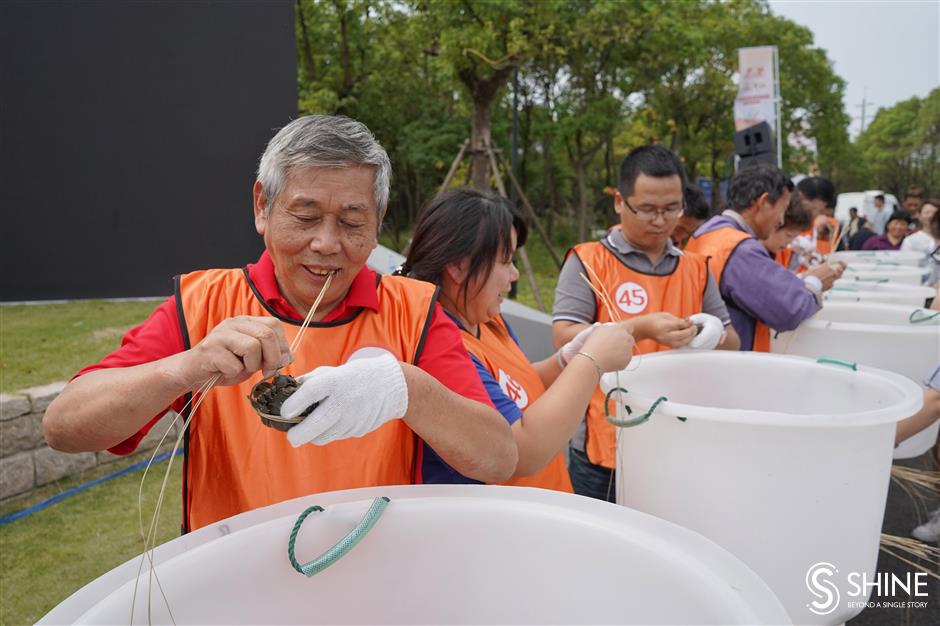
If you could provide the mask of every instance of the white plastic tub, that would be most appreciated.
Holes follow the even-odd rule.
[[[914,266],[923,265],[926,261],[925,255],[917,252],[897,250],[899,251],[838,251],[829,254],[829,260],[845,262],[849,265],[864,264],[877,264]]]
[[[840,280],[855,282],[884,283],[918,285],[922,284],[926,269],[921,267],[902,265],[881,265],[857,264],[847,267]]]
[[[309,496],[237,516],[167,543],[157,550],[157,570],[177,623],[274,624],[329,623],[345,624],[562,623],[791,623],[785,610],[764,582],[736,557],[694,532],[644,514],[583,497],[551,491],[511,487],[438,485],[360,489]],[[137,558],[84,587],[44,617],[40,623],[129,624],[130,603],[138,562]],[[352,530],[376,496],[388,496],[392,502],[370,532],[346,556],[310,579],[294,571],[286,558],[288,536],[299,512],[316,503],[327,510],[308,517],[298,536],[298,559],[310,560]],[[142,576],[134,623],[146,623],[147,576]],[[170,620],[158,590],[152,596],[153,622],[166,623]]]
[[[805,321],[794,331],[772,335],[771,351],[775,353],[819,357],[834,357],[888,370],[904,375],[920,385],[940,362],[940,315],[934,317],[937,312],[915,307],[876,303],[833,302],[828,302],[815,316]],[[911,458],[924,453],[933,445],[940,430],[940,421],[900,444],[895,453],[895,459]],[[924,319],[924,322],[911,323],[912,315],[914,320]]]
[[[867,572],[870,581],[875,571],[892,456],[895,422],[919,409],[922,399],[916,384],[894,373],[862,367],[855,370],[806,358],[749,352],[699,351],[669,351],[638,357],[619,377],[619,385],[628,390],[621,403],[612,397],[619,418],[638,418],[664,396],[646,423],[618,430],[617,497],[620,503],[695,530],[733,552],[756,571],[779,597],[795,624],[840,624],[861,611],[848,603],[867,599],[849,596],[848,572]],[[806,584],[807,573],[820,562],[831,563],[839,571],[830,581],[839,591],[839,600],[826,604],[812,595]],[[618,375],[605,374],[601,387],[608,390],[618,385]]]
[[[928,299],[936,296],[936,289],[919,285],[886,282],[882,283],[841,280],[835,282],[834,288],[824,293],[825,300],[845,301],[867,303],[878,302],[887,304],[906,305],[913,307],[924,307]]]

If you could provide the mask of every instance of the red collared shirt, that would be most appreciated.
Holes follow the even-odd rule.
[[[455,393],[487,405],[493,406],[464,347],[458,329],[437,304],[427,333],[423,350],[417,365]],[[129,331],[122,340],[121,346],[96,364],[83,368],[76,377],[95,370],[119,367],[129,367],[165,358],[184,351],[182,336],[174,296],[170,296],[140,325]],[[281,315],[299,320],[303,319],[281,294],[278,288],[273,263],[268,253],[264,252],[256,264],[249,264],[247,268],[250,278],[267,304]],[[377,309],[376,272],[364,266],[353,280],[345,298],[321,320],[327,322],[348,317],[350,309],[363,308]],[[161,413],[125,441],[109,449],[114,454],[130,454],[165,411]],[[179,397],[169,408],[180,412],[186,401]]]

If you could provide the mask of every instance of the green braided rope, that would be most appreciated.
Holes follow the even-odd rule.
[[[885,278],[860,277],[857,277],[855,281],[861,282],[884,283],[889,282],[889,279]]]
[[[819,357],[816,362],[820,364],[832,364],[842,366],[857,372],[857,363],[841,359],[830,357]]]
[[[857,293],[859,290],[855,288],[849,287],[833,287],[832,286],[831,291],[837,291],[850,292]]]
[[[390,501],[388,497],[378,497],[374,501],[359,524],[342,539],[324,553],[310,562],[302,564],[295,559],[295,546],[297,535],[307,516],[314,512],[321,512],[326,509],[316,505],[310,507],[301,513],[295,523],[290,535],[288,545],[288,557],[293,568],[299,573],[311,577],[327,568],[341,558],[359,543],[364,536],[369,532],[381,516]]]
[[[931,314],[915,319],[915,316],[919,313],[926,311],[925,309],[914,309],[909,316],[908,321],[913,324],[926,322],[934,319],[940,316],[940,311],[936,311]]]
[[[621,391],[628,394],[627,390],[621,387],[614,387],[606,394],[604,403],[605,409],[605,413],[607,421],[615,426],[623,428],[627,428],[639,425],[647,421],[660,403],[668,400],[664,395],[655,400],[648,410],[644,413],[634,418],[626,420],[620,420],[610,414],[609,409],[609,401],[614,392]],[[629,406],[624,405],[628,413],[633,413]],[[684,422],[686,418],[677,418]]]

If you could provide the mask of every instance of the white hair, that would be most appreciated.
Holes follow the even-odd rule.
[[[375,204],[379,215],[388,204],[391,167],[387,153],[364,124],[344,116],[310,115],[296,119],[281,129],[269,142],[260,160],[257,174],[270,208],[283,188],[286,177],[292,168],[313,166],[340,167],[367,165],[375,167],[373,191]]]

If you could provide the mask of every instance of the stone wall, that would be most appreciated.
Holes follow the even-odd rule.
[[[64,453],[51,449],[46,445],[41,424],[43,415],[47,407],[66,385],[65,381],[28,389],[12,394],[0,394],[0,501],[28,493],[34,489],[92,468],[110,463],[123,458],[107,452]],[[156,424],[142,441],[137,451],[153,450],[176,415],[169,413]],[[175,425],[173,437],[178,432]]]

